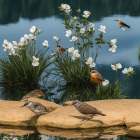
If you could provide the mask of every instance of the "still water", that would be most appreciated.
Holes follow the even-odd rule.
[[[89,23],[94,21],[95,26],[95,30],[94,39],[99,36],[100,30],[99,32],[100,25],[106,26],[106,28],[103,39],[109,41],[112,39],[117,39],[117,49],[115,53],[110,52],[107,44],[101,45],[102,49],[99,49],[99,54],[97,59],[96,64],[95,70],[99,71],[105,79],[108,79],[112,84],[116,78],[116,73],[111,69],[111,64],[116,63],[121,63],[123,67],[121,70],[118,70],[118,77],[122,84],[122,88],[124,88],[126,83],[125,76],[122,72],[123,69],[132,66],[136,74],[131,77],[127,88],[125,92],[130,98],[140,98],[140,90],[139,86],[140,80],[140,64],[139,59],[138,52],[140,44],[140,1],[138,0],[88,0],[52,0],[4,0],[0,0],[0,44],[2,45],[4,38],[11,42],[16,40],[18,43],[20,39],[25,34],[30,34],[29,28],[33,26],[40,28],[43,33],[37,37],[37,45],[43,48],[43,44],[44,40],[48,40],[50,49],[47,53],[49,54],[56,51],[56,44],[54,43],[53,36],[58,36],[61,40],[60,45],[65,48],[69,48],[74,46],[73,42],[69,42],[70,38],[65,36],[66,30],[62,22],[64,21],[62,17],[58,8],[63,2],[70,5],[73,11],[73,15],[77,16],[76,9],[77,11],[78,6],[82,11],[87,10],[91,12],[91,14],[88,19]],[[64,90],[69,91],[62,87],[57,87],[55,82],[47,87],[42,87],[45,94],[45,99],[54,101],[60,103],[60,95],[63,102],[71,98],[67,95],[63,94]],[[16,94],[17,93],[24,92],[20,94],[23,94],[27,93],[36,87],[29,88],[23,89],[14,89],[16,88],[9,89],[5,87],[1,88],[1,92],[2,96],[0,98],[14,100],[18,100]],[[118,22],[113,20],[115,20],[118,18],[124,22],[132,28],[126,28],[124,32],[119,26]],[[2,59],[5,54],[1,45],[0,50],[0,56]],[[94,48],[90,50],[90,57],[92,52],[96,52]],[[52,80],[52,76],[49,76],[48,82]],[[120,139],[126,139],[126,137],[117,137]],[[60,139],[57,137],[53,137],[52,139]],[[51,139],[50,136],[46,139]],[[66,138],[59,138],[62,139]]]

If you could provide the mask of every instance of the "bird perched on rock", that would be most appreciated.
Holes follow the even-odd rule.
[[[39,113],[39,114],[43,112],[48,112],[47,108],[43,105],[42,104],[37,102],[27,101],[24,105],[19,108],[26,106],[32,111],[35,113]],[[34,116],[35,117],[37,114]]]
[[[57,45],[57,49],[58,53],[62,53],[62,55],[64,51],[65,53],[65,49],[63,48],[59,45]]]
[[[30,92],[24,96],[23,97],[20,101],[25,100],[27,101],[29,97],[30,98],[33,97],[38,98],[42,96],[44,96],[43,92],[38,89],[36,89]]]
[[[105,114],[101,113],[102,112],[93,107],[85,103],[78,101],[80,100],[76,100],[74,101],[73,101],[72,105],[75,105],[76,109],[81,113],[87,116],[87,115],[91,115],[91,118],[88,119],[94,118],[93,117],[93,115],[98,114],[103,116],[107,116]]]
[[[129,28],[131,27],[129,26],[123,22],[119,19],[118,19],[114,21],[119,21],[117,22],[121,25],[120,28],[123,27],[123,30],[125,30],[125,26]]]
[[[95,70],[93,70],[89,73],[91,77],[92,78],[90,79],[96,83],[102,83],[104,80],[101,74]]]

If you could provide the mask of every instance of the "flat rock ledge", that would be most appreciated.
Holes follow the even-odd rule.
[[[36,98],[30,98],[29,100],[41,103],[47,107],[50,113],[40,116],[37,121],[36,126],[45,126],[58,128],[67,129],[73,129],[80,128],[84,129],[88,128],[105,128],[115,126],[121,126],[126,125],[128,130],[127,131],[127,135],[130,136],[134,137],[138,137],[140,138],[140,107],[140,100],[136,99],[121,99],[101,100],[85,102],[92,106],[97,108],[99,110],[104,114],[106,114],[106,116],[97,115],[95,116],[90,120],[84,120],[83,122],[83,118],[85,118],[85,116],[78,112],[74,106],[69,106],[72,102],[73,101],[69,101],[63,104],[66,106],[61,106],[49,101],[44,100]],[[6,101],[0,100],[0,124],[5,125],[23,126],[27,126],[30,124],[32,116],[36,115],[27,107],[20,108],[24,103],[25,102],[15,101]]]

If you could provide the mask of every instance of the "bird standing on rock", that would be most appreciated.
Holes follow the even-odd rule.
[[[63,48],[59,45],[57,45],[57,49],[58,53],[62,53],[62,55],[64,51],[65,53],[65,49]]]
[[[73,101],[72,105],[75,105],[76,109],[82,114],[83,114],[87,116],[87,115],[91,115],[91,118],[90,116],[89,120],[93,118],[93,115],[98,114],[103,116],[107,116],[106,115],[100,112],[100,111],[93,107],[85,103],[78,101],[80,100],[76,100],[74,101]]]
[[[27,101],[29,97],[30,98],[33,97],[38,98],[42,96],[44,96],[43,92],[38,89],[36,89],[30,92],[24,96],[23,97],[20,101],[25,100]]]
[[[90,79],[96,83],[102,83],[104,80],[101,74],[95,70],[93,70],[89,73],[91,77],[92,78]]]
[[[39,114],[43,112],[48,112],[47,108],[43,105],[42,104],[37,102],[27,101],[24,105],[19,108],[26,106],[32,111],[35,113],[39,113]],[[37,114],[34,116],[35,117]]]
[[[119,19],[118,19],[114,21],[119,21],[117,22],[121,25],[120,28],[123,27],[123,30],[125,30],[125,26],[129,28],[131,27],[129,26],[123,22]]]

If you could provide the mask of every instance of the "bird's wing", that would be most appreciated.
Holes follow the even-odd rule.
[[[131,27],[129,26],[123,22],[119,23],[121,24],[129,28]]]
[[[81,113],[86,114],[94,114],[98,113],[98,110],[95,108],[85,103],[84,103],[80,104],[80,106],[78,107],[78,111],[79,109]]]
[[[32,103],[34,104],[34,109],[37,110],[44,110],[48,111],[46,107],[43,105],[37,102]]]
[[[101,74],[97,73],[95,73],[95,74],[97,78],[98,79],[103,81],[104,80]]]

